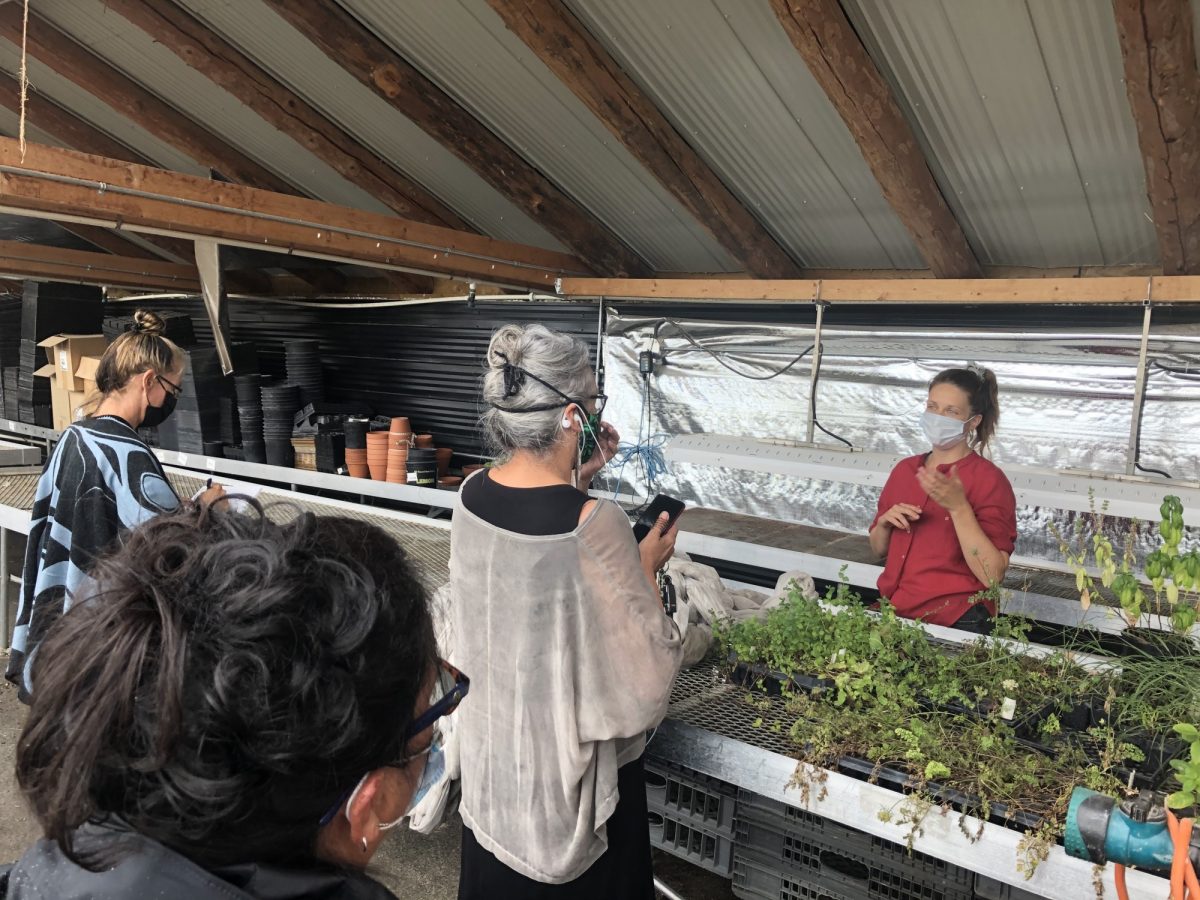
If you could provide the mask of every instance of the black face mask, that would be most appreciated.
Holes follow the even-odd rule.
[[[141,427],[155,427],[161,424],[174,412],[177,402],[176,396],[169,391],[164,391],[165,397],[161,406],[148,406],[141,423]]]

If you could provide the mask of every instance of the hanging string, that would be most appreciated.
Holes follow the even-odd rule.
[[[24,0],[21,57],[19,77],[20,85],[19,134],[19,142],[20,160],[24,162],[26,151],[26,108],[28,87],[27,50],[26,44],[28,24],[30,0]]]

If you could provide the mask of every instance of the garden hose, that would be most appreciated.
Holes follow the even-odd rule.
[[[1112,862],[1112,877],[1118,900],[1129,900],[1129,891],[1126,885],[1126,865],[1133,865],[1140,869],[1159,872],[1170,877],[1170,900],[1200,900],[1200,878],[1196,873],[1200,859],[1200,835],[1192,818],[1179,818],[1170,810],[1162,793],[1147,791],[1121,801],[1083,787],[1075,787],[1067,813],[1067,829],[1063,836],[1063,847],[1068,855],[1101,865]]]
[[[1166,806],[1165,795],[1147,790],[1122,800],[1078,786],[1072,794],[1068,810],[1063,843],[1067,854],[1100,865],[1114,863],[1114,882],[1119,900],[1128,900],[1125,867],[1129,866],[1170,875],[1170,900],[1200,900],[1197,870],[1200,865],[1200,832],[1191,818],[1179,818]]]

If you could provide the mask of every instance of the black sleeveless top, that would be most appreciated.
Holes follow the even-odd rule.
[[[515,533],[533,536],[541,536],[570,533],[576,529],[581,512],[590,498],[587,494],[569,485],[555,485],[527,488],[516,488],[502,485],[491,479],[489,471],[485,469],[465,482],[461,490],[461,497],[464,507],[493,526]]]

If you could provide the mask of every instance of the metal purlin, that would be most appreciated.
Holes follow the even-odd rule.
[[[812,446],[815,436],[815,397],[821,362],[822,350],[821,338],[822,334],[824,309],[829,304],[821,299],[822,280],[818,279],[814,285],[813,303],[815,308],[815,321],[813,343],[813,355],[810,368],[810,385],[808,411],[806,430],[806,443]]]
[[[1146,296],[1143,305],[1144,309],[1137,370],[1135,382],[1129,440],[1127,452],[1126,475],[1135,475],[1138,461],[1138,451],[1148,369],[1148,345],[1152,315],[1152,298],[1153,278],[1147,278]]]

